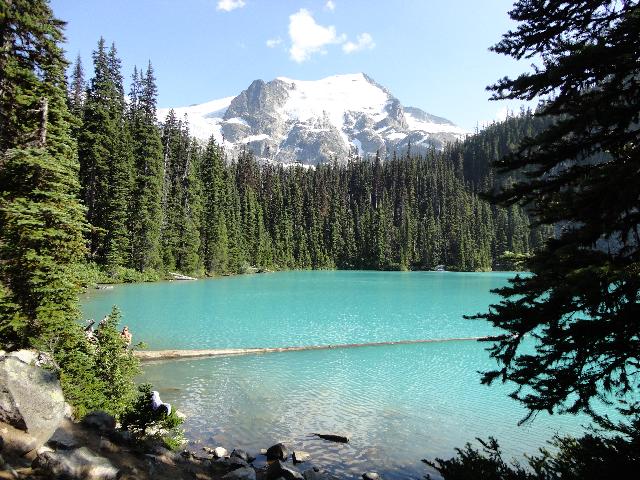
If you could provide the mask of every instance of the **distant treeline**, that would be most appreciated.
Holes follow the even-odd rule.
[[[78,144],[82,196],[91,230],[87,233],[91,260],[111,273],[123,268],[146,272],[180,271],[187,274],[208,275],[245,272],[251,269],[432,269],[442,264],[448,269],[468,271],[513,268],[502,260],[505,252],[525,254],[539,246],[550,232],[529,228],[528,216],[520,207],[498,208],[488,204],[477,195],[500,182],[512,182],[512,178],[495,178],[489,163],[516,146],[520,140],[540,127],[539,122],[529,111],[507,119],[445,149],[426,153],[396,152],[391,158],[341,159],[312,168],[268,164],[260,165],[248,150],[230,160],[213,139],[204,145],[190,136],[187,119],[177,119],[172,110],[160,126],[156,121],[156,84],[151,64],[143,73],[135,69],[127,102],[116,47],[106,48],[102,39],[93,55],[94,76],[86,85],[78,59],[70,86],[69,104],[77,119],[74,131]]]

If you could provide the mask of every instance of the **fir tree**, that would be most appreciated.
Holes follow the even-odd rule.
[[[78,166],[75,145],[70,135],[70,115],[67,109],[65,71],[66,65],[60,45],[63,40],[62,23],[54,17],[46,1],[18,0],[8,3],[2,2],[0,38],[0,149],[0,337],[4,348],[36,347],[53,353],[60,362],[71,348],[82,343],[82,334],[76,322],[79,314],[77,297],[79,286],[73,267],[82,261],[85,253],[83,234],[85,228],[84,211],[77,198],[79,187],[77,178]]]
[[[129,114],[131,138],[134,163],[134,186],[132,194],[130,223],[131,239],[131,266],[140,271],[162,268],[161,249],[163,162],[163,153],[160,133],[156,123],[156,104],[157,90],[152,66],[150,62],[145,75],[138,75],[138,82],[133,85],[136,101],[131,103]]]
[[[83,198],[88,209],[87,218],[93,229],[89,237],[91,258],[111,269],[118,266],[126,265],[130,256],[129,235],[127,226],[129,203],[132,186],[132,158],[125,120],[125,104],[120,63],[114,44],[107,52],[104,39],[100,39],[97,49],[94,53],[94,76],[91,81],[84,107],[83,122],[79,137],[79,153],[81,169],[80,177],[83,188]]]
[[[593,407],[597,397],[615,401],[625,414],[638,414],[638,367],[640,300],[638,209],[640,205],[638,168],[640,157],[640,59],[640,8],[637,2],[598,1],[554,2],[542,1],[518,1],[509,15],[519,23],[518,28],[506,34],[493,50],[517,59],[539,57],[545,62],[532,73],[525,73],[514,79],[504,78],[492,87],[495,98],[527,99],[548,96],[537,115],[546,119],[546,127],[496,164],[502,173],[527,172],[495,194],[494,199],[502,205],[525,204],[540,224],[558,227],[560,233],[526,263],[533,275],[514,279],[511,285],[499,291],[504,300],[482,316],[511,334],[492,346],[491,353],[500,363],[499,369],[485,374],[483,381],[489,383],[497,379],[514,382],[518,387],[514,394],[533,413],[541,410],[584,411],[598,417]],[[522,346],[530,337],[535,349]]]

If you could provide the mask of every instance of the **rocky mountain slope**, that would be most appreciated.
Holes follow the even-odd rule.
[[[317,81],[303,81],[280,77],[268,82],[256,80],[236,97],[229,97],[187,107],[173,108],[179,119],[187,116],[192,134],[201,139],[207,139],[212,135],[230,151],[246,147],[264,160],[286,163],[298,162],[309,165],[333,160],[344,161],[351,155],[375,155],[377,151],[384,156],[394,151],[405,152],[410,143],[412,149],[442,148],[445,143],[464,137],[465,131],[446,119],[429,114],[418,108],[404,106],[385,88],[363,73],[331,76]],[[162,122],[170,109],[158,109],[158,119]]]

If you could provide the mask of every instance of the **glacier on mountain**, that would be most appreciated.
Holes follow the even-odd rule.
[[[410,144],[412,151],[430,148],[442,149],[445,143],[463,138],[468,133],[445,118],[432,115],[414,107],[405,107],[386,89],[365,74],[337,75],[314,81],[305,81],[279,77],[269,82],[256,80],[238,95],[191,106],[172,108],[178,118],[187,117],[191,134],[204,141],[212,136],[232,154],[242,148],[249,148],[260,160],[311,165],[334,160],[341,162],[354,155],[365,156],[379,154],[383,157],[393,152],[404,153]],[[158,120],[162,123],[170,108],[158,109]]]

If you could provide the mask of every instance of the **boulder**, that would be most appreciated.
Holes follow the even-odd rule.
[[[225,448],[221,447],[217,447],[213,449],[212,454],[215,458],[220,458],[227,457],[229,456],[228,452]]]
[[[248,454],[245,450],[239,449],[234,449],[231,454],[230,456],[233,457],[241,458],[243,460],[247,462],[250,462],[254,460],[254,458]]]
[[[6,449],[21,454],[43,445],[52,435],[64,418],[65,404],[60,384],[55,374],[36,365],[38,354],[28,349],[0,355],[0,434],[4,439]]]
[[[378,473],[374,472],[367,472],[362,475],[363,480],[382,480],[382,478]]]
[[[33,467],[39,469],[52,478],[61,478],[91,480],[115,480],[120,472],[105,458],[97,455],[85,446],[78,449],[54,452],[45,452],[38,456],[34,463]]]
[[[115,429],[116,425],[116,421],[113,416],[105,412],[100,411],[96,411],[88,414],[82,419],[82,424],[93,429],[97,430],[101,432],[109,432]]]
[[[211,463],[212,468],[217,472],[227,472],[241,468],[247,467],[251,466],[247,462],[237,457],[224,457],[216,460]]]
[[[39,447],[40,443],[37,439],[22,430],[17,429],[7,424],[0,422],[0,437],[3,439],[4,445],[3,449],[9,453],[14,455],[21,456]]]
[[[229,480],[256,480],[256,474],[255,470],[251,467],[241,467],[226,474],[221,478]]]
[[[118,446],[108,439],[103,437],[101,437],[99,441],[98,450],[103,451],[111,453],[115,453],[119,451],[120,450]]]
[[[288,454],[288,450],[286,446],[282,443],[278,443],[268,448],[266,452],[266,456],[268,460],[279,460],[286,461]]]
[[[300,471],[296,468],[290,465],[285,464],[279,460],[276,460],[270,464],[266,471],[265,476],[265,480],[274,480],[280,477],[284,478],[286,480],[304,480],[304,477]]]
[[[310,460],[311,458],[310,454],[308,452],[302,451],[294,451],[292,455],[293,461],[295,463],[302,463]]]

